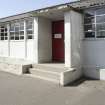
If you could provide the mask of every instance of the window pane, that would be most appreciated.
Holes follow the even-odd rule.
[[[24,30],[24,26],[22,26],[21,25],[20,30]]]
[[[14,27],[10,27],[10,31],[14,31]]]
[[[24,35],[24,31],[20,31],[20,35]]]
[[[85,34],[85,38],[94,38],[95,36],[95,32],[86,32]]]
[[[10,32],[10,35],[14,35],[14,32]]]
[[[95,21],[94,17],[88,17],[90,18],[85,18],[84,20],[84,24],[89,24],[94,23],[94,19]]]
[[[4,37],[1,37],[1,40],[4,40]]]
[[[33,31],[32,30],[28,30],[27,33],[28,34],[33,34]]]
[[[105,14],[105,8],[101,8],[103,9],[97,9],[96,12],[97,15]]]
[[[24,26],[24,22],[20,22],[20,26]]]
[[[15,36],[15,40],[19,40],[19,37]]]
[[[1,33],[2,38],[4,35],[4,33]]]
[[[5,28],[5,32],[7,32],[7,28]]]
[[[28,39],[33,39],[33,37],[32,36],[28,36]]]
[[[24,36],[20,36],[20,40],[23,40],[24,38]]]
[[[14,36],[11,36],[10,39],[13,40],[14,40]]]
[[[96,27],[96,31],[105,30],[105,23],[103,24],[97,24]]]
[[[15,31],[19,31],[19,27],[15,27]]]
[[[32,25],[28,25],[27,28],[28,29],[32,29]]]
[[[7,33],[5,33],[5,36],[7,36]]]
[[[5,40],[9,39],[7,38],[9,37],[5,37]]]
[[[96,23],[101,23],[105,22],[105,16],[97,16],[96,19]]]
[[[97,32],[97,38],[105,38],[105,31],[99,31],[101,32]]]
[[[94,17],[95,11],[94,9],[88,9],[84,11],[85,15],[85,17]]]
[[[15,22],[15,27],[19,27],[19,22],[17,22],[16,24]]]
[[[15,35],[18,36],[19,36],[19,32],[15,32]]]
[[[85,31],[90,32],[95,31],[95,25],[93,24],[91,25],[85,25],[84,28]]]
[[[1,29],[1,32],[4,32],[4,29]]]

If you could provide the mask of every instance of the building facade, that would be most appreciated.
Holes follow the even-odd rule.
[[[74,68],[76,71],[72,74],[68,74],[72,77],[68,78],[74,80],[76,79],[83,75],[97,79],[100,79],[105,80],[105,55],[104,57],[105,51],[105,1],[103,0],[80,0],[82,1],[78,1],[64,4],[37,10],[26,13],[8,17],[0,19],[0,56],[3,57],[22,59],[30,61],[33,63],[37,64],[44,63],[52,63],[50,62],[64,63],[65,68]]]

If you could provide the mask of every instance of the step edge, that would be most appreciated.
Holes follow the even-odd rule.
[[[38,64],[40,65],[32,65],[33,68],[37,68],[38,66],[47,68],[47,67],[51,68],[60,69],[65,69],[65,65],[64,67],[58,67],[46,65],[42,65]]]
[[[34,68],[30,68],[29,70],[30,72],[30,70],[43,72],[53,74],[60,76],[60,74],[63,72],[58,72],[60,73],[53,71],[55,72],[44,70]]]
[[[60,83],[60,78],[59,80],[55,79],[51,79],[43,76],[39,76],[31,74],[26,74],[24,75],[29,76],[35,78],[39,78],[40,79],[49,81],[53,82]]]

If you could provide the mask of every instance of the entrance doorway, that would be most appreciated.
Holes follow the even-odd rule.
[[[56,21],[52,22],[52,60],[55,62],[64,62],[64,20],[60,20],[62,21]]]

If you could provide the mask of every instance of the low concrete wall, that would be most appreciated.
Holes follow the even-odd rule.
[[[78,79],[82,76],[82,72],[81,67],[78,71],[76,68],[69,68],[67,71],[63,72],[62,71],[60,78],[61,76],[60,81],[60,85],[65,86],[63,85],[67,85],[67,84],[72,82]]]
[[[21,59],[22,60],[10,58],[2,57],[0,59],[0,70],[3,71],[12,73],[20,75],[21,74],[26,73],[31,66],[32,66],[31,62],[25,61]]]

